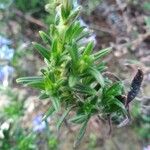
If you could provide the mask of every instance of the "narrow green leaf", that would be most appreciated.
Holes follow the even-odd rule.
[[[53,36],[53,38],[59,35],[59,34],[58,30],[54,24],[51,24],[50,27],[50,37],[52,38]],[[57,18],[57,17],[56,16],[56,18]]]
[[[73,31],[72,31],[74,26],[76,26],[74,24],[70,24],[68,27],[68,29],[66,31],[65,36],[65,40],[68,41],[72,40],[71,37],[73,33]]]
[[[65,37],[67,41],[70,41],[77,38],[79,35],[80,37],[80,35],[84,29],[85,28],[81,26],[80,23],[81,22],[74,22],[76,23],[71,23],[68,28],[66,32]]]
[[[30,86],[30,87],[39,89],[44,90],[45,90],[45,85],[44,80],[42,81],[36,81],[30,82],[24,85],[29,86]]]
[[[82,127],[81,127],[76,139],[76,140],[74,144],[74,148],[78,146],[80,143],[86,131],[87,123],[88,123],[88,119],[83,123]]]
[[[32,43],[37,51],[45,58],[48,60],[49,60],[50,56],[49,51],[41,45],[35,42],[32,42]]]
[[[73,25],[72,28],[72,33],[75,34],[73,33],[81,27],[80,25],[80,22],[78,21],[72,24]]]
[[[92,42],[89,42],[86,47],[84,51],[83,55],[90,55],[93,50],[94,46],[93,40]]]
[[[107,68],[104,62],[103,63],[97,64],[96,65],[96,69],[100,72],[102,72],[107,69]]]
[[[122,82],[117,82],[115,83],[107,90],[105,94],[107,98],[109,96],[114,96],[121,95],[123,90],[123,86]]]
[[[83,39],[83,38],[91,36],[90,35],[90,33],[86,31],[83,30],[83,32],[81,34],[76,40],[78,42]]]
[[[43,81],[43,77],[41,76],[33,76],[31,77],[22,77],[17,79],[16,82],[18,83],[25,84],[36,81],[38,82]]]
[[[69,13],[62,4],[61,11],[61,16],[64,21],[66,20],[69,14]]]
[[[61,117],[58,123],[57,124],[57,129],[59,130],[64,120],[71,110],[73,108],[71,107],[65,111]]]
[[[81,27],[79,26],[81,25],[77,26],[77,29],[73,31],[72,37],[70,38],[74,39],[78,38],[84,29],[86,27]]]
[[[58,60],[57,59],[58,47],[58,43],[57,39],[54,39],[53,41],[51,50],[54,57],[54,59]]]
[[[49,97],[50,96],[45,93],[41,93],[39,97],[40,101],[41,100],[49,98]]]
[[[78,115],[70,119],[69,122],[75,123],[76,124],[80,124],[84,122],[86,121],[84,120],[87,120],[88,115],[86,114],[87,115],[83,114],[80,114],[82,115]]]
[[[45,43],[51,44],[51,41],[50,36],[48,36],[45,32],[41,31],[39,31],[39,33],[42,39]]]
[[[24,85],[36,88],[41,89],[45,90],[43,89],[45,89],[44,79],[43,78],[39,76],[34,76],[36,77],[32,76],[34,77],[25,77],[19,78],[15,81],[18,83],[24,84]]]
[[[124,104],[117,99],[115,98],[114,98],[109,101],[107,102],[110,103],[112,105],[112,109],[111,107],[112,112],[115,110],[116,111],[118,111],[118,109],[119,107],[121,111],[125,114],[127,114],[127,111]],[[115,106],[116,104],[117,108],[116,110],[115,109],[114,105]]]
[[[111,52],[112,48],[110,46],[109,48],[103,49],[99,51],[98,52],[93,54],[93,55],[95,59],[95,61],[96,61],[101,58],[105,56],[106,55]]]
[[[69,12],[67,13],[69,14],[72,9],[72,1],[68,0],[70,1],[67,0],[63,0],[62,3],[63,8],[64,6],[65,11]]]
[[[47,111],[42,119],[44,122],[49,116],[53,115],[52,114],[55,110],[53,106],[49,108],[48,111]]]
[[[105,84],[104,79],[101,73],[96,69],[92,67],[90,67],[90,69],[88,71],[99,83],[103,88]]]
[[[72,88],[77,92],[91,95],[96,95],[96,91],[93,89],[87,86],[81,85],[82,84],[78,84],[74,86],[76,87]]]
[[[77,62],[79,57],[78,50],[76,46],[77,45],[73,45],[73,47],[71,47],[69,46],[68,48],[70,55],[72,59],[73,64],[76,64]]]
[[[60,108],[60,103],[59,99],[55,97],[51,97],[51,101],[53,105],[53,106],[57,112]]]
[[[73,11],[71,13],[65,22],[65,24],[67,24],[74,21],[79,15],[81,8],[80,6],[78,7]]]
[[[123,110],[127,110],[125,108],[125,105],[117,99],[115,98],[114,97],[114,102],[113,103],[115,104]]]

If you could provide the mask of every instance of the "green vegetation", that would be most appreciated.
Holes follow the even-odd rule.
[[[90,118],[95,115],[100,115],[107,119],[112,115],[118,117],[123,116],[125,117],[127,113],[124,104],[117,97],[124,94],[124,87],[122,82],[120,81],[113,82],[112,80],[102,75],[106,67],[101,59],[110,52],[112,48],[108,48],[98,51],[100,52],[93,53],[94,46],[94,42],[92,41],[83,45],[81,41],[91,33],[86,28],[81,25],[78,19],[81,7],[79,6],[74,6],[72,1],[66,0],[68,1],[62,1],[56,2],[56,10],[55,23],[50,26],[50,33],[46,33],[42,31],[39,32],[42,39],[48,45],[45,47],[38,43],[34,42],[33,44],[36,50],[43,56],[46,66],[41,71],[41,76],[31,77],[25,77],[17,79],[17,82],[36,88],[41,90],[40,98],[48,98],[52,101],[52,106],[49,110],[48,115],[61,110],[61,106],[62,107],[66,108],[57,126],[59,129],[63,121],[72,110],[76,112],[76,116],[72,117],[69,121],[77,124],[81,124],[81,128],[77,137],[75,145],[77,145],[83,136],[85,132],[87,124]]]

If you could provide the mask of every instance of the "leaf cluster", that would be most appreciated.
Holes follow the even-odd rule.
[[[40,99],[49,98],[52,103],[51,107],[45,115],[44,118],[45,119],[54,112],[59,112],[63,106],[65,110],[57,126],[59,128],[64,120],[66,118],[70,111],[75,111],[76,115],[70,118],[69,121],[78,124],[82,124],[79,134],[76,141],[76,145],[77,145],[85,133],[87,124],[90,118],[94,115],[100,114],[106,117],[112,114],[119,115],[126,115],[126,110],[123,103],[117,98],[124,93],[124,87],[121,81],[114,82],[102,74],[106,69],[105,63],[103,62],[102,58],[110,52],[111,48],[103,49],[97,52],[93,52],[94,46],[95,46],[93,41],[86,44],[81,42],[81,40],[85,39],[90,33],[86,27],[82,26],[78,18],[80,13],[81,7],[79,6],[74,6],[74,0],[61,0],[56,2],[56,9],[55,22],[50,27],[50,33],[46,33],[41,30],[39,33],[44,42],[46,46],[40,44],[35,42],[33,44],[36,50],[43,56],[46,66],[45,68],[41,69],[41,76],[29,77],[25,77],[17,79],[17,83],[22,83],[28,86],[39,89],[41,92]]]

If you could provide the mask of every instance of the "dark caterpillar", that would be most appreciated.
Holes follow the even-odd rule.
[[[140,90],[141,85],[143,80],[143,71],[140,69],[138,69],[138,70],[132,81],[131,85],[130,90],[127,95],[127,98],[125,106],[128,107],[128,104],[136,97]]]

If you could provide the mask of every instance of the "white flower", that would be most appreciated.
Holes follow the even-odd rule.
[[[7,122],[5,122],[1,125],[0,129],[3,131],[4,130],[8,130],[10,126],[11,125]]]

